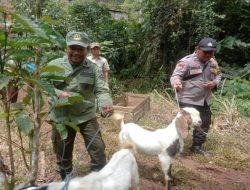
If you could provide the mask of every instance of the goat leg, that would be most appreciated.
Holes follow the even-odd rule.
[[[171,190],[171,184],[173,181],[173,177],[171,173],[172,164],[170,164],[170,165],[167,172],[167,176],[165,178],[165,188],[163,189],[167,190]]]
[[[165,181],[165,185],[164,190],[171,190],[171,186],[169,182],[170,182],[168,178],[166,176]]]
[[[168,180],[169,182],[173,182],[174,177],[173,177],[171,172],[172,166],[172,164],[169,165],[171,166],[169,166],[167,174],[168,174]]]

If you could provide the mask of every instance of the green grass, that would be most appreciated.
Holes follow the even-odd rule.
[[[230,123],[230,126],[224,125],[222,127],[219,125],[225,121],[218,115],[215,116],[219,119],[212,129],[209,132],[204,148],[213,152],[215,157],[210,158],[206,158],[196,155],[192,155],[191,159],[200,163],[201,164],[211,164],[211,166],[220,166],[226,168],[231,168],[237,170],[246,171],[250,171],[250,163],[249,122],[249,118],[242,118],[238,117],[235,123]],[[177,112],[177,108],[175,104],[175,100],[170,97],[166,94],[164,96],[155,91],[149,94],[151,99],[151,110],[142,117],[137,123],[151,129],[163,128],[167,126],[175,116]],[[215,189],[218,187],[218,182],[211,178],[208,178],[197,171],[191,170],[177,161],[175,161],[173,167],[173,175],[176,177],[174,189],[182,190],[190,189],[199,190],[201,186],[205,189]],[[153,157],[136,154],[141,178],[158,183],[163,184],[164,180],[160,165],[157,157]],[[109,119],[102,130],[103,138],[106,145],[106,152],[108,161],[119,148],[118,135],[121,128]],[[55,180],[61,179],[55,174],[56,164],[55,156],[52,149],[52,145],[50,139],[50,133],[41,138],[41,148],[45,151],[47,167],[46,168],[47,178],[41,182],[49,181],[51,178],[56,177]],[[15,158],[16,162],[16,178],[18,183],[23,181],[27,175],[27,171],[24,167],[20,152],[19,150],[14,147]],[[89,163],[90,159],[87,155],[80,163],[77,173],[74,176],[87,174],[89,170]],[[78,135],[76,142],[74,153],[74,164],[82,153],[84,143],[80,135]],[[192,130],[185,142],[183,156],[191,156],[189,149],[192,143]],[[8,150],[7,143],[0,138],[1,148],[1,153],[8,156]],[[232,181],[230,189],[242,189],[239,184]],[[5,130],[3,121],[0,121],[1,136],[5,134]],[[13,128],[13,140],[19,143],[15,129]],[[48,125],[42,129],[43,133],[51,129]],[[25,138],[25,147],[28,148],[27,138]],[[8,166],[8,158],[5,159]],[[101,123],[101,118],[98,119]]]

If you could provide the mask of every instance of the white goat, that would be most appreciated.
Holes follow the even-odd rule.
[[[132,152],[131,153],[132,148],[132,144],[127,144],[120,150],[114,154],[109,162],[103,169],[98,172],[93,172],[88,175],[84,177],[76,177],[69,181],[67,190],[128,190],[130,189],[135,190],[139,190],[139,177],[137,164],[134,156]],[[25,190],[61,190],[65,186],[65,182],[54,182],[38,187],[30,187]]]
[[[169,189],[168,183],[171,178],[171,167],[170,167],[172,159],[175,155],[183,150],[183,146],[184,144],[183,140],[188,134],[188,130],[191,125],[197,126],[201,124],[200,113],[194,108],[186,107],[181,110],[173,120],[166,128],[153,131],[146,130],[134,123],[130,123],[124,124],[123,118],[124,116],[116,112],[113,117],[115,120],[119,120],[121,123],[121,131],[119,135],[120,142],[121,144],[128,143],[133,143],[134,147],[138,153],[142,153],[148,155],[158,155],[165,177],[166,188]]]

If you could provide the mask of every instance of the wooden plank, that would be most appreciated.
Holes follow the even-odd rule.
[[[135,107],[127,106],[129,107],[119,106],[113,106],[114,109],[117,110],[128,112],[133,112],[133,111]]]
[[[134,122],[138,121],[141,116],[146,112],[149,111],[150,107],[150,97],[147,95],[138,94],[126,93],[124,96],[119,98],[119,101],[121,102],[117,102],[115,106],[114,104],[114,108],[115,112],[119,112],[124,114],[125,118],[125,122]],[[124,101],[125,99],[125,103]]]

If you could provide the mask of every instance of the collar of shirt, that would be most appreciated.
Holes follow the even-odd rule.
[[[100,60],[101,58],[101,56],[95,57],[92,55],[91,54],[88,58],[91,60]]]
[[[195,60],[199,61],[202,65],[205,65],[209,63],[211,61],[209,60],[205,62],[202,62],[198,57],[195,51],[192,55],[193,55],[194,59]]]

